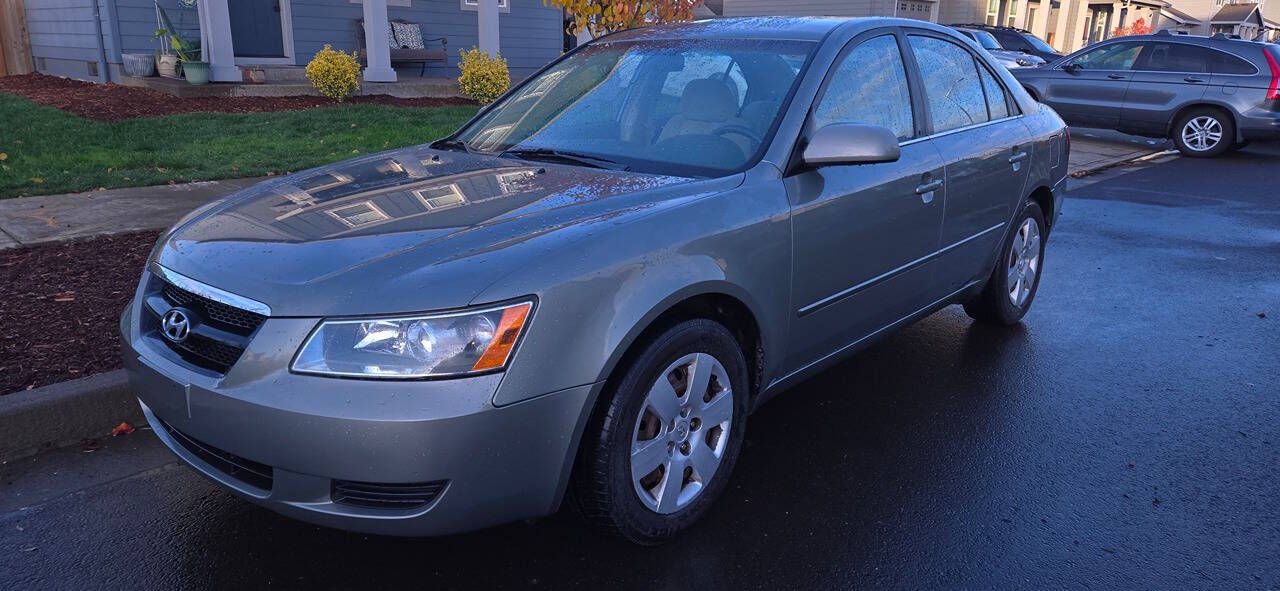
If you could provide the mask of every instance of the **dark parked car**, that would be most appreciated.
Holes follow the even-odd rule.
[[[949,29],[916,20],[762,18],[651,27],[612,34],[577,48],[521,83],[448,138],[276,178],[234,194],[179,221],[156,245],[120,325],[128,377],[157,436],[189,466],[244,498],[300,520],[359,531],[403,535],[445,534],[553,513],[567,496],[589,522],[639,543],[658,543],[694,523],[726,487],[743,443],[748,414],[763,402],[897,329],[954,303],[986,323],[1017,324],[1035,299],[1047,239],[1061,208],[1069,145],[1063,120],[1028,96],[1007,71]]]
[[[1152,35],[1123,37],[1096,44],[1041,68],[1017,70],[1014,75],[1036,99],[1053,107],[1071,125],[1107,128],[1143,136],[1171,138],[1184,155],[1211,158],[1255,140],[1280,139],[1280,45],[1233,39],[1220,35],[1210,37],[1175,35],[1163,32]]]
[[[968,37],[992,55],[996,60],[1007,68],[1036,67],[1043,65],[1047,62],[1038,56],[1023,52],[1005,49],[999,44],[994,36],[989,32],[977,29],[962,27],[956,27],[957,31]]]
[[[952,27],[980,30],[990,33],[998,42],[1003,49],[1036,56],[1048,62],[1052,62],[1063,55],[1043,40],[1026,30],[1012,27],[981,24],[953,24]]]

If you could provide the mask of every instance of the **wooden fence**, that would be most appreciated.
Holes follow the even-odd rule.
[[[31,73],[35,70],[30,47],[23,0],[0,0],[0,76]]]

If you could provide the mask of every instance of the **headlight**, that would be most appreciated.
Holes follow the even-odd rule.
[[[323,321],[302,346],[291,367],[294,372],[339,376],[379,378],[412,378],[458,376],[504,368],[513,352],[534,304],[526,301],[510,305],[473,311],[388,318]]]

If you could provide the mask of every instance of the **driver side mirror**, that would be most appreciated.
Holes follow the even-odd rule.
[[[891,162],[896,161],[901,157],[898,139],[895,133],[885,127],[872,125],[836,123],[824,126],[812,133],[802,154],[802,159],[805,165],[812,167],[836,164],[861,164]]]

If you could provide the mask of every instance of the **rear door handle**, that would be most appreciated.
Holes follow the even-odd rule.
[[[1107,78],[1114,80],[1122,80],[1127,79],[1127,76],[1122,75],[1118,74],[1108,74]]]
[[[1012,164],[1023,160],[1029,155],[1026,151],[1016,153],[1009,157],[1008,162]]]
[[[1189,76],[1184,78],[1184,81],[1190,83],[1203,83],[1204,81],[1203,79],[1198,77]]]
[[[916,194],[921,195],[931,192],[939,188],[944,184],[943,180],[939,179],[919,185],[915,190]]]

